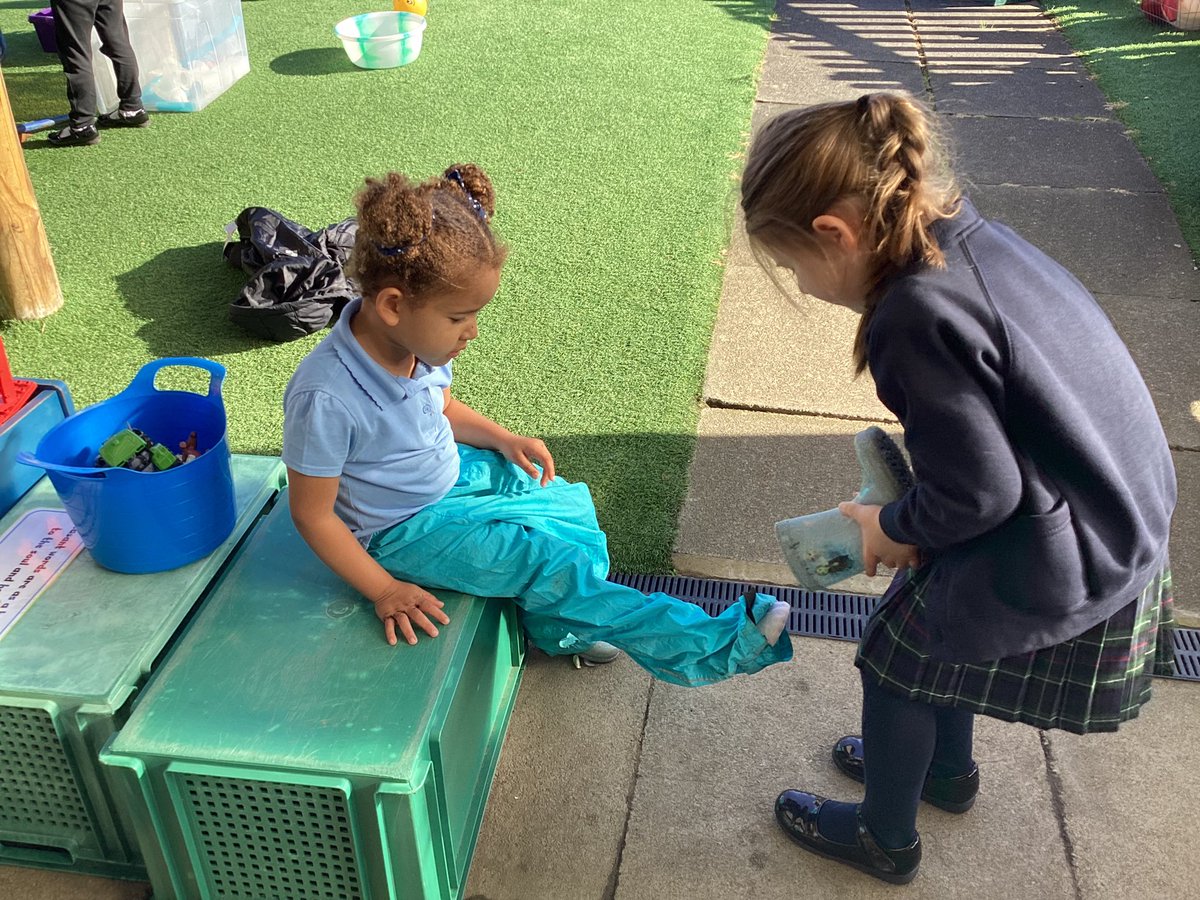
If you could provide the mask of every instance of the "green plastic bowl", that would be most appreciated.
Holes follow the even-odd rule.
[[[402,66],[414,61],[419,55],[427,22],[425,17],[410,13],[391,11],[379,11],[352,16],[337,23],[334,29],[352,63],[360,68],[375,69]]]

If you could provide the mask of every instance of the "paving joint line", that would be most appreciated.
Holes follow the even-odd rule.
[[[1150,190],[1138,191],[1116,187],[1075,186],[1063,186],[1009,182],[988,182],[971,179],[967,179],[972,186],[1030,189],[1034,190],[1085,193],[1108,194],[1142,197],[1168,196],[1165,190]]]
[[[1057,122],[1083,124],[1097,124],[1116,125],[1122,127],[1128,136],[1129,130],[1123,124],[1112,118],[1093,116],[1050,116],[1046,115],[1032,116],[1013,114],[989,113],[955,112],[951,111],[942,113],[945,117],[953,119],[990,119],[1023,120],[1033,122]]]
[[[650,678],[648,687],[642,725],[639,733],[635,764],[626,799],[626,814],[616,858],[603,895],[603,900],[615,900],[619,889],[620,875],[625,850],[627,845],[628,833],[633,804],[639,779],[646,732],[655,684],[655,680]]]
[[[825,419],[855,421],[893,425],[897,424],[895,419],[884,417],[877,417],[849,414],[837,414],[821,412],[814,412],[755,404],[740,403],[732,401],[725,401],[718,398],[707,397],[702,400],[707,408],[794,416]]]
[[[930,104],[936,109],[936,102],[929,68],[923,42],[911,0],[905,0],[906,17],[911,29],[917,56],[918,65],[922,75],[924,90]]]
[[[1075,847],[1067,827],[1063,783],[1054,762],[1054,756],[1049,733],[1044,730],[1039,730],[1039,736],[1046,764],[1047,777],[1051,791],[1052,808],[1057,822],[1067,864],[1070,873],[1075,900],[1083,900],[1083,893],[1078,874]]]

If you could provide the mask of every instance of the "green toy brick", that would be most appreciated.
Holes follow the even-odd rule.
[[[461,897],[496,761],[517,692],[524,655],[524,638],[513,602],[437,591],[451,620],[436,639],[422,638],[416,646],[388,646],[371,606],[336,577],[310,552],[293,527],[284,497],[255,530],[159,671],[124,727],[100,753],[135,821],[156,900],[186,900],[224,896],[264,898],[369,900]]]
[[[100,748],[124,723],[150,673],[223,564],[282,487],[287,472],[277,458],[234,455],[232,462],[237,518],[233,534],[210,556],[172,571],[136,576],[118,574],[97,565],[83,549],[18,616],[0,607],[0,862],[35,865],[119,877],[146,877],[130,821],[112,795],[112,788],[97,758]],[[43,477],[0,521],[0,534],[6,534],[43,510],[63,510],[53,486]],[[17,569],[0,574],[5,582]]]
[[[124,429],[106,440],[99,449],[99,457],[107,465],[111,467],[119,467],[128,461],[136,454],[146,447],[147,442],[131,429]]]
[[[176,465],[179,461],[175,456],[168,448],[161,444],[154,444],[150,449],[150,458],[156,470],[160,471],[164,471]]]

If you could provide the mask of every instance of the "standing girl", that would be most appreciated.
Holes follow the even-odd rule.
[[[971,808],[980,778],[971,753],[975,714],[1079,733],[1114,730],[1146,702],[1171,610],[1166,542],[1177,492],[1171,456],[1151,398],[1127,350],[1092,295],[1068,272],[1007,228],[983,218],[957,190],[936,149],[928,113],[910,97],[875,93],[850,102],[786,112],[764,126],[750,153],[741,189],[747,232],[762,257],[793,273],[803,292],[862,313],[853,350],[857,371],[870,370],[880,399],[901,421],[916,477],[916,487],[885,507],[844,503],[841,510],[860,524],[868,573],[879,562],[901,570],[864,630],[856,660],[863,686],[862,736],[842,737],[832,750],[837,768],[866,785],[862,804],[841,803],[799,790],[784,791],[775,802],[778,824],[803,847],[893,883],[914,878],[922,851],[915,824],[920,799],[956,813]]]
[[[283,459],[289,470],[289,501],[294,522],[307,543],[328,566],[373,603],[389,642],[416,642],[416,628],[433,638],[449,620],[430,590],[448,589],[485,597],[517,598],[528,635],[545,653],[610,658],[618,647],[658,678],[683,685],[701,685],[791,659],[787,603],[752,593],[714,619],[697,606],[662,594],[647,595],[607,581],[607,547],[586,485],[556,479],[553,458],[542,441],[514,434],[450,395],[452,362],[477,335],[477,314],[496,294],[506,251],[489,228],[495,205],[492,183],[478,166],[458,165],[419,185],[396,173],[368,182],[358,197],[358,229],[349,265],[363,296],[347,305],[329,336],[302,361],[285,392]]]

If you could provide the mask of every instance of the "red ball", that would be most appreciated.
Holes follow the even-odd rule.
[[[1178,19],[1178,0],[1141,0],[1141,9],[1148,19],[1173,25]]]

